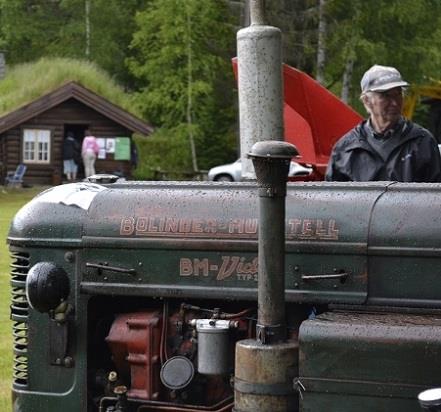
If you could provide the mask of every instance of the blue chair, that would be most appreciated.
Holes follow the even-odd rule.
[[[23,164],[19,164],[16,169],[15,172],[7,172],[7,175],[5,179],[5,186],[14,187],[22,186],[23,182],[23,178],[27,168],[27,166]]]

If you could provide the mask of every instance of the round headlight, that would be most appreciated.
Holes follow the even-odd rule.
[[[49,262],[39,262],[32,267],[27,275],[26,284],[26,296],[31,307],[42,313],[46,313],[54,309],[64,300],[69,296],[69,280],[67,274],[63,268],[57,266],[53,263]]]

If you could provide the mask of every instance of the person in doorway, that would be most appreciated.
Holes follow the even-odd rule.
[[[91,176],[95,174],[95,162],[99,151],[99,147],[96,139],[89,130],[85,130],[85,137],[82,144],[82,156],[85,172],[85,177]]]
[[[68,132],[66,137],[63,143],[63,163],[64,173],[66,176],[68,182],[75,181],[77,177],[78,165],[77,163],[80,150],[79,144],[75,138],[72,132]]]
[[[361,94],[360,98],[369,116],[367,120],[362,122],[342,137],[334,146],[328,165],[325,180],[330,181],[388,181],[411,182],[441,182],[441,162],[440,153],[435,140],[429,131],[402,116],[403,100],[403,90],[410,85],[402,77],[398,70],[393,67],[374,65],[363,76],[361,82]]]
[[[136,144],[134,141],[135,140],[131,140],[131,166],[135,169],[137,168],[138,164],[138,152]]]

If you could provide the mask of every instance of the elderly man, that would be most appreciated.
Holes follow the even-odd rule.
[[[403,103],[403,88],[410,85],[403,80],[398,70],[392,67],[373,65],[363,76],[361,82],[361,100],[369,115],[368,119],[362,122],[340,139],[334,146],[326,173],[326,181],[389,181],[412,182],[441,182],[441,164],[440,153],[434,138],[429,131],[414,123],[403,118],[401,114]]]

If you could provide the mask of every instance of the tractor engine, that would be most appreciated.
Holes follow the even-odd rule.
[[[168,299],[160,299],[152,308],[112,315],[102,312],[98,319],[93,320],[89,328],[97,333],[90,342],[89,355],[89,363],[94,365],[89,371],[90,379],[91,403],[98,405],[102,408],[115,404],[115,391],[122,388],[126,397],[139,405],[144,405],[142,410],[156,410],[161,406],[173,406],[175,411],[185,411],[191,409],[220,411],[230,410],[233,400],[232,379],[234,372],[234,346],[236,341],[245,338],[252,337],[255,314],[255,308],[247,307],[238,313],[226,313],[217,308],[203,308],[195,305]],[[118,302],[118,306],[133,306],[132,302]],[[102,307],[108,306],[103,301],[95,303]],[[93,312],[99,313],[99,307],[95,307]],[[232,309],[238,305],[227,305]]]

